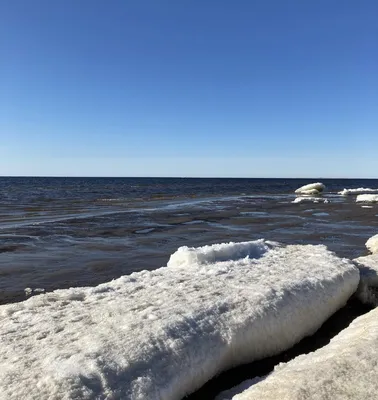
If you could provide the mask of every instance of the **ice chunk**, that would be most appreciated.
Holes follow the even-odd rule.
[[[360,301],[365,304],[369,304],[374,306],[378,306],[378,254],[374,254],[372,255],[358,258],[354,260],[356,264],[360,270],[360,280],[356,294]]]
[[[337,400],[343,400],[347,399],[360,400],[373,399],[377,398],[378,386],[378,362],[378,309],[375,309],[356,319],[345,329],[332,339],[330,343],[314,352],[299,356],[290,362],[277,365],[273,372],[243,392],[234,396],[232,400],[301,400],[305,399],[318,400],[330,399]]]
[[[370,194],[377,193],[378,191],[378,189],[364,188],[348,189],[344,188],[343,190],[338,192],[338,194],[345,196],[350,195],[366,194]]]
[[[170,258],[167,265],[168,267],[189,266],[193,264],[208,264],[223,261],[228,261],[242,259],[247,257],[252,258],[259,258],[273,246],[277,246],[279,244],[263,240],[256,240],[258,241],[243,242],[233,243],[235,242],[217,244],[195,248],[191,248],[184,246],[179,248]]]
[[[357,196],[356,201],[356,202],[360,202],[377,203],[378,201],[378,195],[370,194],[361,194]]]
[[[368,239],[365,245],[366,245],[367,249],[373,254],[378,253],[378,234],[377,234]]]
[[[378,306],[378,235],[375,235],[368,239],[365,245],[372,255],[358,258],[354,260],[356,264],[360,270],[360,280],[358,288],[356,293],[358,298],[365,304],[369,304],[374,306]]]
[[[300,197],[296,197],[292,202],[293,203],[327,203],[330,201],[327,199],[316,197],[307,197],[298,196]]]
[[[323,183],[317,182],[318,183],[313,183],[305,185],[295,190],[295,193],[300,194],[312,195],[317,194],[321,194],[325,188],[325,186]]]
[[[255,242],[208,246],[197,249],[181,249],[171,257],[170,266],[151,271],[141,271],[92,288],[72,288],[39,295],[20,303],[0,306],[0,338],[0,392],[4,399],[107,399],[111,398],[161,400],[180,399],[198,388],[219,372],[233,366],[279,353],[295,344],[305,336],[313,334],[330,315],[345,304],[358,285],[359,271],[352,262],[339,258],[323,246],[301,245],[281,246],[260,240]]]

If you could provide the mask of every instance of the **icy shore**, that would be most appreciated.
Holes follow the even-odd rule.
[[[279,353],[316,331],[327,318],[344,305],[356,289],[359,281],[359,271],[350,261],[339,258],[322,246],[281,246],[275,243],[259,240],[253,242],[233,243],[193,248],[181,248],[173,254],[167,267],[132,274],[93,288],[75,288],[39,295],[21,303],[0,306],[0,335],[2,339],[0,354],[2,365],[0,372],[0,397],[6,399],[94,399],[117,398],[161,400],[179,399],[198,388],[219,372],[233,366]]]

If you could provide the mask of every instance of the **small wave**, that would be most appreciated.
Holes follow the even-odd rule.
[[[373,194],[378,192],[378,189],[364,188],[348,189],[344,188],[343,190],[338,192],[339,195],[347,196],[349,195],[368,194]]]

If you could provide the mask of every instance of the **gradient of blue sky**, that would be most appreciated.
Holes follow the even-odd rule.
[[[0,4],[0,175],[156,176],[327,177],[378,177],[378,2],[374,0],[289,0],[191,1],[155,0],[3,0]]]

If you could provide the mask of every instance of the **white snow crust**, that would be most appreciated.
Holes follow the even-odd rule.
[[[313,183],[305,185],[295,190],[295,193],[299,194],[312,195],[317,194],[321,194],[325,188],[325,186],[323,183],[317,182],[315,183]]]
[[[378,193],[378,189],[364,188],[360,187],[362,188],[348,189],[344,188],[343,190],[338,192],[338,194],[345,196],[351,195],[366,194],[371,194]]]
[[[361,194],[357,196],[356,201],[357,202],[377,203],[378,203],[378,195],[370,194]]]
[[[307,196],[301,197],[303,196],[298,196],[291,202],[294,203],[326,203],[330,202],[326,199],[318,197],[313,197]]]
[[[354,320],[349,326],[332,339],[329,344],[312,353],[301,355],[287,363],[282,363],[277,366],[272,373],[251,386],[243,392],[231,398],[235,400],[322,400],[326,399],[339,400],[351,399],[356,400],[376,399],[378,391],[378,308]],[[224,396],[219,398],[228,399]]]
[[[350,261],[339,258],[323,246],[301,245],[284,246],[260,240],[253,242],[179,249],[170,259],[169,266],[151,271],[141,271],[92,288],[72,288],[34,296],[23,302],[0,306],[0,398],[9,400],[24,399],[99,399],[162,400],[181,399],[221,371],[236,365],[279,353],[295,344],[305,336],[313,334],[328,317],[345,304],[358,286],[359,271]]]

